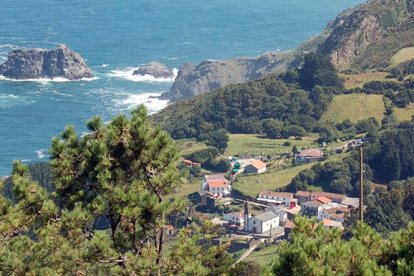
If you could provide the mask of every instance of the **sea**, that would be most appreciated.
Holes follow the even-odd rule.
[[[244,56],[256,56],[267,51],[283,51],[293,48],[322,31],[330,20],[343,10],[365,1],[359,0],[168,0],[147,1],[138,0],[0,0],[0,63],[5,61],[9,51],[19,48],[54,48],[60,43],[81,54],[96,76],[92,80],[68,81],[63,79],[15,81],[0,76],[0,176],[10,174],[13,160],[21,160],[25,163],[47,161],[51,137],[59,135],[67,124],[73,124],[80,136],[86,131],[85,122],[94,115],[101,115],[104,121],[109,121],[114,114],[125,113],[143,102],[151,114],[165,107],[168,102],[152,98],[169,89],[174,79],[156,79],[151,76],[133,77],[132,72],[141,65],[153,61],[158,61],[178,70],[179,66],[186,62],[197,63],[207,59],[213,60]]]

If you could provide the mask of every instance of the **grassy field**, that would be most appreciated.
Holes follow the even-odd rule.
[[[414,47],[407,47],[409,48],[404,48],[400,50],[391,58],[391,62],[389,63],[394,66],[406,61],[413,59],[414,59]]]
[[[182,155],[186,155],[198,150],[205,148],[206,148],[206,145],[202,142],[198,142],[194,139],[183,139],[179,140],[176,140],[176,143]]]
[[[277,251],[277,245],[273,245],[262,248],[261,250],[252,252],[245,260],[246,261],[250,261],[258,264],[263,267],[267,266],[270,263],[274,260],[275,255]]]
[[[285,169],[270,169],[266,172],[258,175],[239,175],[237,181],[233,183],[233,189],[237,190],[245,195],[256,197],[259,192],[263,190],[275,190],[275,189],[287,186],[296,175],[303,170],[308,169],[317,163],[308,163],[310,164],[305,164],[287,168]],[[335,154],[330,156],[327,160],[321,163],[336,161],[340,160],[349,155],[349,153],[344,153],[342,154]]]
[[[179,188],[177,192],[170,195],[167,197],[174,198],[181,197],[185,197],[192,193],[197,192],[200,188],[202,179],[200,178],[191,178],[186,180],[186,183],[185,183]]]
[[[397,121],[402,121],[407,120],[411,121],[411,118],[414,114],[414,105],[412,102],[411,104],[404,108],[400,108],[396,107],[393,108],[394,116]]]
[[[306,164],[281,170],[268,170],[267,172],[257,175],[251,175],[247,176],[243,175],[239,176],[237,182],[233,182],[233,188],[239,191],[244,194],[252,197],[256,197],[259,192],[263,190],[272,190],[283,187],[289,184],[294,176],[298,174],[302,170],[309,168],[315,164]]]
[[[384,116],[385,109],[383,101],[382,95],[349,94],[347,95],[338,95],[334,97],[333,101],[328,108],[327,112],[322,116],[321,121],[332,121],[336,123],[342,122],[343,120],[348,119],[355,123],[359,120],[364,119],[371,117],[374,117],[380,122]]]
[[[313,135],[305,137],[301,140],[289,139],[272,139],[262,138],[258,135],[246,134],[230,134],[229,137],[230,138],[227,150],[226,151],[226,155],[255,154],[253,155],[280,154],[286,152],[290,153],[293,146],[296,145],[299,149],[303,147],[315,146],[314,142],[317,138],[317,136]],[[286,142],[290,142],[290,146],[282,146]]]
[[[373,81],[385,81],[385,80],[389,81],[393,79],[385,79],[388,74],[387,72],[362,72],[364,73],[354,74],[339,74],[339,75],[343,80],[344,78],[344,85],[346,89],[350,89],[358,87],[362,87],[365,83]]]

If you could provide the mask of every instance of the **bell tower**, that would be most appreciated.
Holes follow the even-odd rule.
[[[249,220],[251,216],[251,209],[250,204],[248,198],[245,202],[244,207],[244,229],[245,231],[249,231]]]

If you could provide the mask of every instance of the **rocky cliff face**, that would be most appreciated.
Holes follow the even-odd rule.
[[[8,78],[22,80],[26,79],[53,78],[65,78],[71,80],[78,80],[84,78],[92,78],[93,74],[79,54],[70,50],[69,48],[64,45],[60,45],[55,49],[50,50],[44,49],[21,49],[15,50],[9,53],[8,58],[4,63],[0,65],[0,74]]]
[[[229,60],[217,61],[205,61],[197,65],[187,63],[181,66],[176,79],[170,90],[162,95],[163,99],[176,100],[202,94],[208,91],[225,86],[230,84],[241,83],[251,80],[257,79],[274,72],[281,72],[293,66],[295,59],[295,55],[290,52],[284,53],[274,52],[270,52],[255,58],[241,58]]]
[[[176,100],[202,94],[210,90],[234,83],[240,83],[260,78],[266,75],[279,72],[300,66],[304,54],[310,51],[315,51],[321,54],[330,56],[333,64],[340,70],[354,69],[359,70],[387,67],[390,59],[399,49],[410,46],[414,46],[414,39],[413,0],[369,0],[368,2],[343,12],[332,22],[327,27],[320,35],[306,42],[295,50],[283,53],[277,52],[270,52],[255,58],[243,58],[220,61],[206,61],[197,65],[186,64],[181,67],[175,82],[169,91],[163,94],[164,99]]]
[[[165,65],[161,63],[155,61],[150,63],[139,67],[138,69],[133,72],[133,75],[150,75],[154,77],[155,78],[171,78],[175,77],[172,70],[170,69]]]
[[[360,69],[380,67],[386,66],[386,63],[395,52],[406,44],[404,40],[396,36],[405,30],[404,25],[412,23],[412,0],[371,0],[366,3],[345,11],[338,16],[333,22],[328,25],[327,30],[330,34],[324,43],[319,46],[318,50],[321,54],[330,55],[332,62],[339,70],[352,69]],[[381,54],[377,53],[380,51],[384,52]]]

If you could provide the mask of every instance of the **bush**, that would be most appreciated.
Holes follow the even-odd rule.
[[[216,158],[219,154],[219,150],[217,148],[213,147],[208,147],[205,149],[199,150],[190,154],[185,156],[185,158],[190,160],[194,162],[200,163],[202,164],[206,162],[207,160]]]

